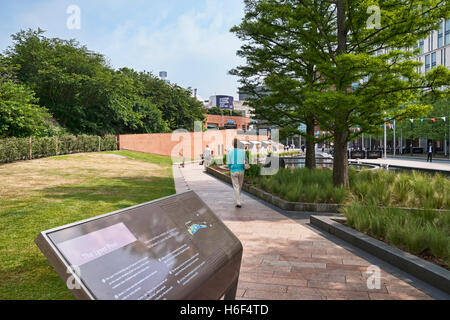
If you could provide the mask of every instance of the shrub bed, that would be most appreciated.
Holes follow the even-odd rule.
[[[82,152],[92,152],[117,150],[116,136],[112,135],[108,135],[103,137],[83,135],[77,137],[75,136],[66,135],[59,137],[49,137],[31,138],[12,138],[0,139],[0,163],[6,163],[16,161],[31,159]]]
[[[252,177],[248,182],[282,198],[290,202],[323,203],[349,204],[354,200],[366,205],[371,205],[383,207],[398,207],[428,209],[450,209],[450,179],[440,174],[433,175],[416,171],[399,173],[383,170],[372,171],[368,170],[357,171],[349,167],[350,188],[335,188],[332,183],[332,171],[327,169],[318,169],[310,170],[306,168],[298,168],[296,169],[280,169],[277,174],[270,176],[262,176]]]
[[[367,234],[437,264],[448,269],[450,268],[450,214],[431,210],[410,211],[393,208],[381,208],[374,206],[365,206],[354,201],[350,206],[342,209],[347,219],[347,225],[359,231]]]
[[[291,156],[300,155],[300,151],[290,151],[286,152],[282,152],[278,153],[278,156],[281,157]]]
[[[16,161],[20,160],[24,160],[29,158],[29,138],[9,138],[5,139],[0,139],[0,163]]]

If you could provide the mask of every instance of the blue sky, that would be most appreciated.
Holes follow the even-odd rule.
[[[228,70],[244,62],[235,55],[241,44],[234,34],[229,32],[230,28],[240,22],[244,14],[244,6],[242,0],[71,0],[0,0],[0,51],[5,50],[11,43],[10,35],[22,29],[39,27],[47,31],[46,37],[74,38],[92,50],[102,53],[107,57],[114,68],[130,67],[140,71],[150,71],[156,75],[162,70],[167,71],[169,80],[184,87],[198,88],[200,97],[206,99],[215,94],[225,94],[237,97],[237,78],[228,75]],[[71,30],[67,29],[67,21],[70,15],[65,12],[70,5],[77,5],[81,10],[81,30]]]

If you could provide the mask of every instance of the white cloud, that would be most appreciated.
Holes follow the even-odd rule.
[[[224,9],[225,2],[215,1],[208,1],[205,9],[201,11],[192,9],[179,16],[175,21],[160,29],[153,28],[148,26],[138,26],[129,21],[118,26],[102,43],[103,52],[108,56],[115,67],[131,66],[139,70],[158,71],[165,70],[169,72],[169,78],[183,86],[197,87],[205,97],[217,93],[235,95],[237,88],[236,80],[227,74],[230,69],[240,63],[240,59],[234,55],[240,46],[239,40],[228,31],[234,24],[238,23],[242,13],[241,8],[232,15]]]

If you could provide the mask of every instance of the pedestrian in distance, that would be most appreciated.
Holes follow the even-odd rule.
[[[428,146],[428,150],[427,148],[428,152],[426,153],[428,153],[427,158],[427,162],[432,162],[433,148],[431,141]]]
[[[205,171],[207,167],[210,166],[212,158],[212,152],[208,145],[207,145],[203,153],[204,165]]]
[[[182,163],[181,161],[180,167],[183,168],[185,167],[185,160],[184,151],[182,148],[179,153],[179,157],[182,158]]]
[[[230,170],[231,178],[233,187],[236,206],[238,208],[242,208],[241,193],[244,180],[245,170],[249,168],[249,161],[245,152],[242,148],[237,138],[233,139],[233,149],[228,152],[227,157],[227,163]]]

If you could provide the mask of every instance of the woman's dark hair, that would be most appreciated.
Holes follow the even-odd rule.
[[[236,150],[238,148],[239,144],[239,142],[237,138],[234,138],[233,142],[233,146]]]

